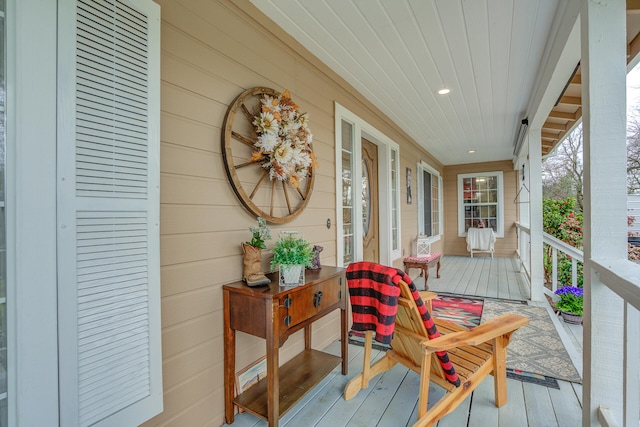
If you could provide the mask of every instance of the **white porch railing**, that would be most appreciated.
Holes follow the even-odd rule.
[[[543,233],[543,242],[552,248],[552,263],[551,286],[551,291],[545,287],[544,292],[552,296],[554,296],[558,286],[558,251],[562,252],[571,257],[572,262],[571,275],[572,286],[577,286],[578,282],[577,262],[583,263],[584,259],[582,251],[552,236],[547,233]]]
[[[520,263],[521,271],[525,273],[531,285],[531,262],[531,247],[530,228],[529,228],[518,223],[516,223],[516,229],[518,240],[518,244],[517,253],[519,257]],[[531,290],[529,294],[531,295]]]
[[[592,268],[599,276],[601,282],[624,301],[624,351],[624,362],[622,368],[624,372],[624,386],[623,420],[614,420],[607,408],[599,408],[598,413],[601,425],[606,426],[622,425],[627,426],[640,426],[640,365],[637,361],[640,353],[640,264],[622,259],[591,259],[586,268]],[[584,262],[583,252],[546,233],[543,233],[543,242],[552,247],[552,274],[551,291],[545,287],[544,292],[554,296],[558,281],[558,250],[572,257],[572,285],[577,286],[577,262]],[[530,279],[530,261],[531,257],[530,246],[530,232],[528,227],[517,224],[518,240],[518,253],[521,263],[521,267]],[[585,322],[591,322],[591,319],[585,318]]]

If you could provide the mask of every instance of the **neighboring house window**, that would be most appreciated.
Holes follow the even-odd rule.
[[[423,162],[417,164],[417,183],[418,187],[417,191],[418,201],[418,226],[419,234],[430,236],[439,237],[442,233],[442,179],[439,173],[427,164]]]
[[[493,228],[498,237],[503,237],[503,210],[504,206],[503,193],[503,172],[492,172],[458,175],[458,236],[464,236],[469,227],[484,228]]]

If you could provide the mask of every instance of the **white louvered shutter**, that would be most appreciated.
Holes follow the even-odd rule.
[[[150,0],[59,0],[59,57],[58,205],[58,267],[60,380],[60,426],[116,425],[121,427],[138,425],[162,411],[160,324],[159,221],[159,77],[160,9]]]

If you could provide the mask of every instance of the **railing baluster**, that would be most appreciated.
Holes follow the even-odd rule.
[[[572,286],[577,287],[577,261],[576,259],[572,257]]]
[[[623,408],[624,414],[624,420],[623,425],[628,426],[635,426],[640,425],[640,414],[638,410],[638,403],[640,400],[640,393],[638,385],[640,382],[640,370],[637,362],[640,351],[640,330],[637,328],[640,323],[640,313],[635,307],[628,303],[625,303],[624,323],[625,327],[624,335],[625,333],[624,364],[623,363],[624,370],[623,375],[625,393],[624,391],[625,400]]]
[[[558,287],[558,269],[557,254],[558,252],[556,247],[552,247],[552,291],[554,294]]]

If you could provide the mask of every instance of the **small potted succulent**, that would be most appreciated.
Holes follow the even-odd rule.
[[[283,232],[281,238],[277,241],[272,249],[273,257],[271,264],[271,271],[274,271],[279,265],[280,286],[296,286],[304,284],[304,275],[305,267],[312,267],[311,261],[313,257],[312,247],[305,239],[296,237],[293,232]]]
[[[250,241],[242,243],[243,259],[243,280],[250,286],[262,286],[270,283],[270,280],[265,276],[261,266],[261,250],[266,249],[265,240],[271,240],[270,230],[267,226],[265,218],[257,217],[258,227],[248,227],[252,234],[252,237]]]
[[[583,308],[583,294],[584,296],[583,288],[571,286],[563,286],[555,291],[555,295],[559,295],[560,298],[555,307],[561,311],[564,321],[568,323],[578,324],[582,324]]]

